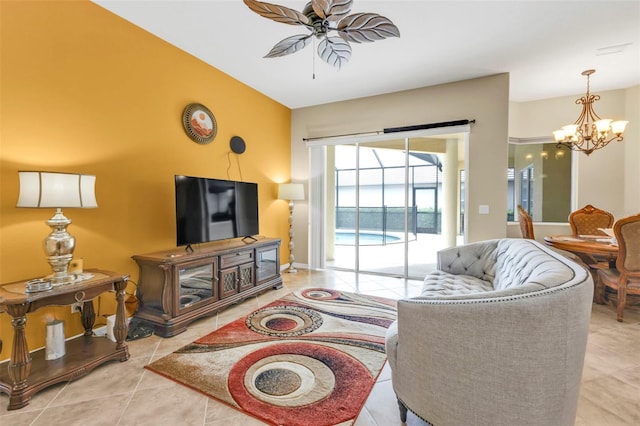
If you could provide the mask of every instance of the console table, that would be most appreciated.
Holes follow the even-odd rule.
[[[110,360],[126,361],[130,356],[125,341],[128,332],[124,301],[128,275],[96,269],[90,269],[84,271],[90,278],[64,285],[56,286],[49,290],[30,293],[26,292],[26,280],[0,285],[0,312],[6,311],[12,318],[12,324],[14,332],[11,359],[0,364],[0,391],[10,396],[8,410],[26,407],[34,393],[54,384],[79,378],[87,374],[96,367]],[[77,302],[83,302],[81,317],[85,335],[65,342],[66,354],[60,358],[52,360],[45,360],[45,348],[29,353],[25,331],[27,320],[26,314],[46,306],[59,305],[70,305]],[[104,337],[93,336],[93,328],[95,317],[92,299],[107,291],[115,291],[117,302],[116,318],[113,332],[116,339],[116,344]]]
[[[279,254],[281,239],[258,237],[254,240],[233,239],[204,244],[189,252],[181,248],[133,256],[139,267],[140,271],[137,293],[139,305],[134,317],[151,325],[155,333],[163,337],[171,337],[186,330],[186,326],[194,320],[212,314],[221,309],[270,288],[282,288]]]

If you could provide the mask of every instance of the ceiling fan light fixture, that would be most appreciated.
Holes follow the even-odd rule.
[[[265,57],[269,58],[285,56],[297,52],[311,43],[313,36],[320,40],[317,50],[319,57],[325,62],[339,69],[351,59],[352,48],[349,42],[360,43],[377,41],[391,37],[400,37],[400,32],[393,22],[387,18],[375,13],[357,13],[349,15],[354,0],[311,0],[301,12],[282,6],[254,0],[243,0],[250,10],[264,17],[282,23],[305,26],[311,33],[296,35],[284,39],[277,43]],[[330,36],[332,31],[337,32],[337,36]]]

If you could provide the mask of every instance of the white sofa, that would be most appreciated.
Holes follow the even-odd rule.
[[[587,339],[593,293],[593,282],[590,274],[583,266],[533,240],[517,239],[500,239],[469,244],[441,251],[438,255],[438,270],[425,277],[422,296],[398,301],[398,320],[389,328],[386,338],[387,353],[392,373],[392,381],[399,403],[401,420],[406,422],[407,408],[432,425],[550,426],[574,424]]]

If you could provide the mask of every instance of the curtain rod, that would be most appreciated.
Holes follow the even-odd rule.
[[[393,133],[407,131],[422,130],[436,128],[456,126],[469,124],[471,123],[475,123],[475,120],[458,120],[454,121],[451,121],[435,123],[417,125],[398,127],[390,128],[386,128],[382,131],[385,133]]]
[[[467,120],[459,120],[443,122],[424,124],[399,127],[390,128],[386,128],[382,130],[347,134],[333,135],[308,138],[303,138],[303,142],[309,142],[317,140],[323,140],[335,138],[343,138],[359,136],[377,136],[382,134],[403,132],[406,131],[422,130],[445,127],[450,127],[475,123],[475,119],[471,120],[465,119]]]

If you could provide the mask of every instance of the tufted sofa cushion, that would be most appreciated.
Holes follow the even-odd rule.
[[[544,288],[556,287],[570,280],[575,276],[573,270],[546,252],[541,251],[537,246],[530,241],[518,239],[504,239],[499,242],[497,249],[496,274],[493,283],[494,290],[499,290],[522,286],[532,283]]]
[[[442,250],[438,255],[438,270],[426,275],[421,297],[457,296],[479,294],[489,292],[500,292],[506,294],[524,293],[560,285],[572,279],[574,275],[574,271],[545,251],[541,251],[537,245],[526,239],[499,239]]]
[[[499,240],[492,240],[481,243],[467,245],[443,250],[438,253],[438,269],[456,275],[467,275],[492,283],[495,275],[496,253]]]
[[[425,279],[421,296],[426,297],[433,297],[447,295],[466,295],[475,293],[492,291],[493,287],[490,281],[486,281],[469,275],[454,274],[437,270],[428,274]]]

